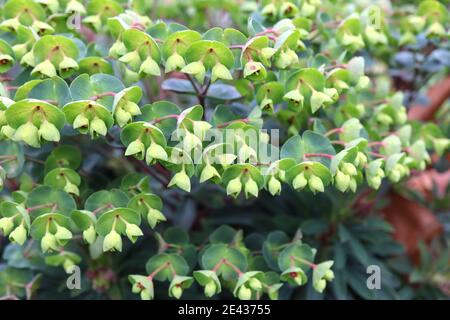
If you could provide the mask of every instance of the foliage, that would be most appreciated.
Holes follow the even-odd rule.
[[[10,242],[3,253],[8,265],[0,274],[0,296],[31,296],[41,281],[35,272],[49,273],[49,267],[61,266],[69,273],[74,265],[87,264],[95,291],[108,293],[111,297],[124,296],[110,265],[129,271],[120,278],[129,280],[131,291],[144,299],[153,299],[160,290],[154,282],[166,282],[169,297],[179,298],[193,286],[200,287],[208,298],[227,290],[238,299],[279,298],[279,290],[307,284],[321,294],[331,281],[335,297],[344,298],[348,281],[356,297],[372,298],[361,285],[362,267],[401,250],[391,241],[389,226],[377,218],[364,222],[374,233],[359,230],[360,217],[345,222],[335,217],[323,224],[293,221],[294,227],[250,231],[248,236],[236,226],[245,225],[246,214],[238,221],[209,222],[204,220],[204,231],[189,233],[178,227],[164,227],[166,219],[187,229],[192,226],[195,200],[226,196],[226,202],[260,201],[251,198],[286,193],[309,200],[307,207],[319,206],[316,199],[355,198],[347,194],[379,189],[384,181],[398,183],[413,171],[423,171],[431,161],[431,152],[443,155],[450,145],[450,139],[436,124],[408,121],[405,104],[420,99],[420,95],[400,92],[385,75],[390,66],[393,77],[409,77],[411,92],[426,79],[442,76],[448,69],[448,5],[434,0],[425,0],[412,7],[383,2],[387,7],[322,0],[244,2],[243,7],[232,1],[213,1],[211,6],[229,14],[232,26],[223,28],[209,26],[204,16],[206,2],[196,1],[152,8],[147,1],[7,0],[3,6],[0,27],[0,70],[2,77],[0,104],[0,183],[5,187],[0,204],[0,229]],[[338,242],[331,248],[305,236],[337,228]],[[139,255],[133,264],[145,265],[145,273],[113,251]],[[359,273],[346,272],[347,254],[358,263]],[[79,26],[68,23],[78,16],[83,17]],[[188,27],[169,19],[181,16]],[[324,207],[331,217],[337,206]],[[144,233],[157,239],[157,249]],[[395,298],[395,284],[386,295]],[[182,216],[177,215],[180,205],[185,207]],[[375,254],[368,254],[365,245],[369,245]],[[278,129],[278,136],[266,129]],[[386,240],[385,247],[376,242]]]

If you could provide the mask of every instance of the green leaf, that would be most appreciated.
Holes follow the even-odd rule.
[[[220,226],[220,227],[213,231],[209,237],[209,241],[213,244],[232,244],[235,239],[237,231],[229,226],[225,225]]]
[[[123,191],[116,189],[109,190],[111,191],[103,190],[99,191],[92,194],[86,199],[85,204],[85,209],[92,212],[96,212],[96,214],[100,214],[104,212],[108,211],[113,208],[123,207],[127,206],[129,200],[127,195]]]
[[[168,243],[170,244],[174,244],[178,245],[187,244],[189,243],[189,234],[184,230],[179,227],[173,226],[166,229],[163,235],[164,240]]]

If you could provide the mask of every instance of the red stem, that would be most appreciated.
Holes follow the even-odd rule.
[[[331,159],[335,156],[334,155],[323,153],[308,153],[304,154],[305,159],[306,158],[311,157],[322,157],[326,158]]]
[[[152,280],[154,276],[164,269],[170,266],[172,264],[169,262],[167,262],[163,264],[156,269],[149,275],[146,277],[150,280]]]
[[[240,276],[244,273],[243,272],[233,264],[226,259],[223,259],[223,263],[231,268]]]

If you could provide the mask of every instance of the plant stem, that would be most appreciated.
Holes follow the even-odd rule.
[[[112,209],[114,207],[111,203],[107,203],[109,204],[106,204],[102,206],[101,206],[93,211],[91,212],[95,215],[104,209]]]
[[[33,206],[26,209],[28,213],[29,212],[45,208],[50,208],[54,206],[56,204],[52,203],[49,203],[51,204],[45,204]]]
[[[170,266],[171,266],[171,263],[169,262],[167,262],[161,265],[156,269],[149,275],[146,277],[150,280],[152,280],[154,276],[160,272],[161,271]]]
[[[150,121],[150,124],[155,124],[160,122],[164,120],[171,119],[178,119],[179,115],[177,114],[170,114],[168,115],[153,119],[154,120]]]
[[[102,98],[106,96],[114,96],[117,94],[114,92],[108,91],[110,92],[106,92],[95,95],[91,97],[90,96],[90,100],[94,100],[94,101]]]
[[[317,265],[307,260],[294,256],[290,256],[291,260],[296,260],[309,266],[314,269],[315,267],[316,269]]]

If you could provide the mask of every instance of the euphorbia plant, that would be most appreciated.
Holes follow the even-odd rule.
[[[253,11],[246,28],[194,28],[158,18],[149,19],[139,1],[54,1],[8,0],[2,11],[0,53],[0,70],[2,77],[0,108],[0,160],[1,184],[6,186],[0,206],[0,230],[11,241],[27,247],[39,242],[47,264],[68,269],[81,261],[81,254],[73,244],[77,242],[90,249],[89,261],[130,249],[124,238],[134,243],[148,231],[159,240],[159,251],[146,262],[147,275],[129,275],[133,291],[146,300],[154,298],[154,281],[169,281],[168,295],[178,299],[196,282],[203,287],[205,297],[212,297],[226,288],[238,299],[276,298],[282,285],[300,286],[309,281],[320,294],[334,277],[332,260],[315,262],[316,250],[302,242],[301,231],[290,237],[281,232],[268,233],[262,252],[244,241],[242,233],[224,225],[205,239],[190,241],[190,235],[181,229],[160,227],[176,219],[169,207],[174,204],[169,191],[175,188],[194,193],[205,184],[220,186],[223,193],[239,201],[256,197],[264,190],[276,197],[287,187],[312,196],[335,188],[341,192],[356,192],[367,187],[378,189],[385,178],[395,184],[415,170],[423,170],[430,160],[430,150],[442,154],[450,145],[437,126],[408,122],[402,93],[394,91],[372,66],[402,46],[413,45],[424,37],[437,46],[445,46],[448,38],[448,9],[435,0],[422,1],[413,13],[378,8],[346,7],[346,1],[264,1],[260,4],[245,2]],[[82,25],[69,27],[64,21],[74,14],[82,16]],[[98,178],[97,171],[109,172],[110,178]],[[240,16],[234,24],[239,27],[244,23]]]

